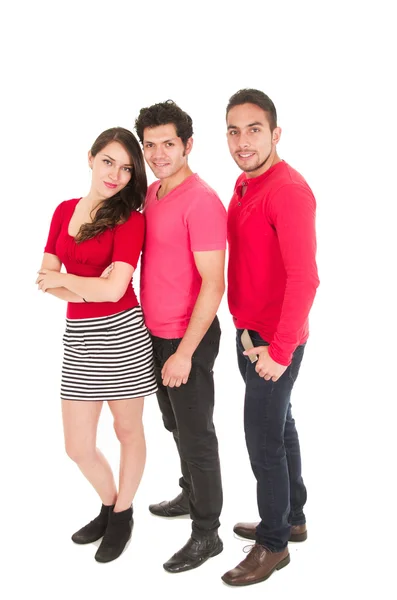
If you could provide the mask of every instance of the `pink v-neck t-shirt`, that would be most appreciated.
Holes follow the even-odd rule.
[[[146,233],[142,257],[140,299],[147,327],[153,335],[167,339],[182,338],[185,332],[201,287],[201,278],[194,261],[194,252],[226,250],[227,220],[226,210],[218,196],[197,174],[192,174],[179,185],[158,201],[157,194],[161,181],[156,181],[148,188],[144,212],[146,220]]]

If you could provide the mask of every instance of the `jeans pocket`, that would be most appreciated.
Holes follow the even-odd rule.
[[[251,339],[254,346],[254,347],[261,346],[269,346],[269,342],[265,341],[256,330],[248,330]]]

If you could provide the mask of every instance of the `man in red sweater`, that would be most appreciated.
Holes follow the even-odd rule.
[[[228,303],[237,331],[237,349],[239,369],[246,385],[244,417],[245,436],[251,464],[257,483],[257,501],[261,520],[258,524],[239,523],[233,528],[237,534],[257,541],[246,558],[235,568],[223,575],[222,580],[231,585],[247,585],[262,581],[289,563],[288,541],[304,541],[307,537],[306,522],[303,507],[306,501],[306,489],[302,479],[299,440],[291,412],[290,395],[298,374],[308,334],[308,317],[319,282],[316,265],[315,198],[304,178],[279,157],[276,150],[281,133],[274,104],[262,91],[244,88],[231,97],[227,109],[228,146],[233,158],[243,172],[238,179],[228,211],[229,262],[228,267]]]

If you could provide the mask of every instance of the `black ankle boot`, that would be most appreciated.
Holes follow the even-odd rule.
[[[96,541],[102,537],[106,530],[110,513],[113,509],[114,505],[107,506],[102,504],[102,507],[99,515],[92,521],[72,535],[72,540],[78,544],[87,544]]]
[[[102,541],[95,555],[95,559],[99,562],[104,563],[114,560],[120,556],[132,534],[133,522],[133,515],[132,506],[130,508],[120,512],[115,512],[112,510],[109,514],[108,524]]]

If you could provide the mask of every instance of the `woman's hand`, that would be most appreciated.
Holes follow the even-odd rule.
[[[37,278],[36,283],[41,291],[45,292],[49,289],[63,287],[62,282],[64,274],[59,272],[60,271],[55,271],[47,269],[41,269]]]

